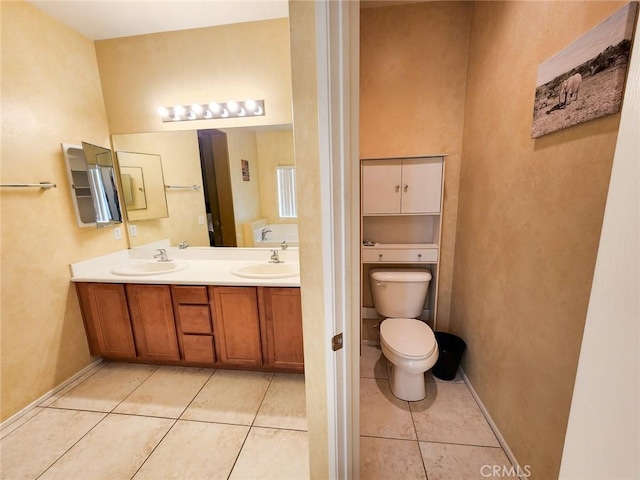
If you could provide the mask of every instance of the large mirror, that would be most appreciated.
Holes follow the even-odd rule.
[[[297,246],[297,224],[295,198],[295,169],[292,125],[271,126],[124,134],[112,136],[113,149],[117,152],[131,248],[167,239],[174,246],[187,241],[190,246],[274,247],[285,241],[291,246]],[[139,188],[148,193],[148,182],[146,170],[136,170],[140,165],[120,160],[123,152],[158,156],[161,164],[168,217],[144,220],[135,213],[144,211]],[[149,204],[148,194],[144,200]]]

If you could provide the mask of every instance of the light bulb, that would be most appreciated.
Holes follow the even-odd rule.
[[[173,113],[173,115],[171,117],[173,121],[179,121],[181,119],[179,115],[177,113]]]
[[[229,116],[229,112],[227,111],[228,110],[223,108],[220,114],[221,117],[225,118]]]
[[[194,103],[194,104],[191,105],[191,110],[194,114],[199,115],[202,113],[203,109],[202,105]]]
[[[244,116],[245,116],[246,112],[244,108],[240,107],[237,113],[237,115],[241,117]]]
[[[207,119],[211,119],[213,116],[212,112],[210,110],[206,110],[204,114],[204,117]]]
[[[173,109],[174,114],[180,115],[180,116],[185,114],[186,113],[186,109],[181,105],[175,105]]]
[[[235,113],[238,111],[238,107],[239,107],[238,103],[234,101],[228,101],[226,105],[230,113]]]
[[[190,120],[195,120],[197,117],[196,113],[192,111],[189,111],[187,118]]]
[[[219,113],[221,108],[219,104],[215,102],[211,102],[209,105],[209,107],[212,113],[216,114]]]
[[[254,115],[258,116],[263,114],[263,110],[262,107],[258,106],[257,105],[256,111],[255,109]]]
[[[164,117],[168,117],[169,115],[169,110],[165,107],[161,107],[158,107],[157,112],[160,116]]]
[[[247,99],[246,101],[245,99],[244,105],[247,111],[249,112],[253,112],[256,108],[257,104],[256,103],[253,99]]]

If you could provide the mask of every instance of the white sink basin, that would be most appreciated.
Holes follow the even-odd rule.
[[[185,262],[170,261],[166,262],[150,261],[132,261],[125,264],[118,265],[111,270],[112,274],[126,276],[144,276],[165,274],[179,271],[188,268],[189,264]]]
[[[269,263],[249,264],[238,268],[232,271],[233,274],[240,277],[261,279],[270,278],[283,278],[299,276],[299,264],[294,262],[283,262],[281,263]]]

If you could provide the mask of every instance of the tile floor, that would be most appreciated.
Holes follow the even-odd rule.
[[[427,395],[423,401],[408,402],[397,399],[390,391],[386,361],[379,347],[363,345],[360,367],[361,384],[360,401],[360,479],[365,480],[417,479],[440,480],[484,479],[481,469],[484,465],[498,465],[507,467],[511,465],[466,385],[460,376],[449,382],[437,379],[429,372],[425,375]],[[485,473],[492,471],[485,467]]]
[[[2,430],[0,439],[1,479],[32,479],[98,480],[141,479],[305,479],[309,477],[304,375],[143,365],[104,362],[66,388]]]
[[[104,362],[0,432],[1,479],[22,479],[107,480],[214,479],[305,479],[309,478],[304,376],[298,375],[144,365]],[[483,465],[511,465],[461,377],[446,383],[426,374],[427,398],[418,402],[404,402],[393,396],[389,388],[386,361],[378,347],[364,345],[361,359],[361,420],[360,467],[362,480],[394,480],[398,479],[459,480],[484,478],[480,470]]]

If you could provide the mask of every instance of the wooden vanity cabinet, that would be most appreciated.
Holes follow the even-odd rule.
[[[139,358],[147,360],[160,361],[176,361],[180,359],[170,288],[168,285],[142,285],[129,284],[125,285],[134,336]]]
[[[76,283],[76,288],[78,295],[91,355],[127,360],[136,358],[136,352],[124,285],[118,284]]]
[[[189,286],[126,284],[76,283],[91,353],[112,359],[158,363],[200,365],[274,371],[300,372],[304,371],[303,352],[302,321],[299,287]]]
[[[249,367],[262,367],[262,347],[256,287],[227,287],[211,286],[210,291],[211,304],[214,315],[215,340],[219,363],[223,365]]]
[[[264,359],[264,364],[272,369],[303,372],[304,366],[301,300],[299,288],[258,287],[261,327],[263,335]]]
[[[171,286],[178,341],[182,354],[183,360],[190,363],[196,363],[211,364],[215,363],[214,334],[207,286]]]

